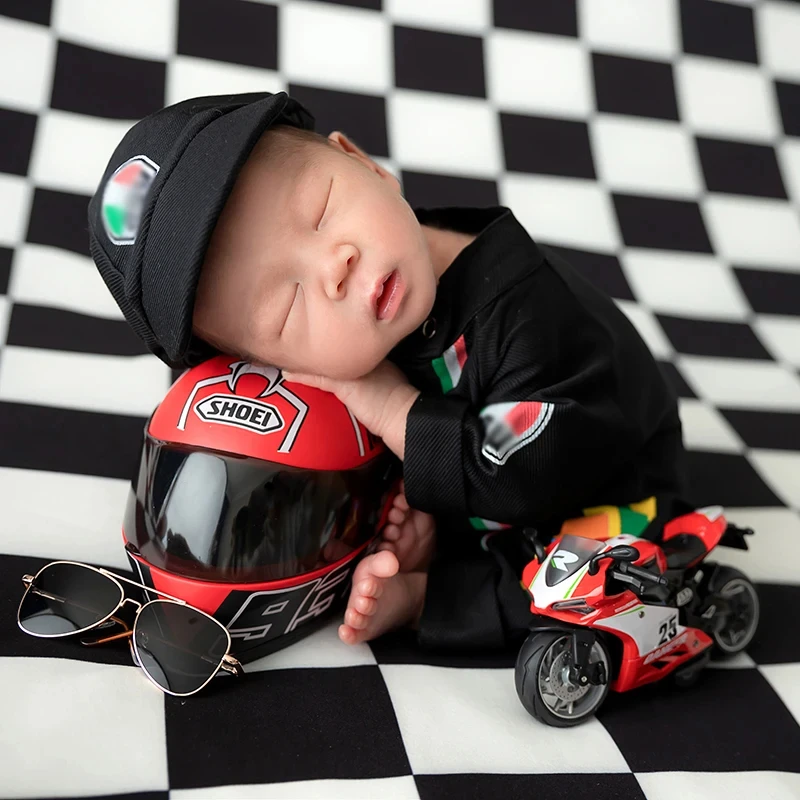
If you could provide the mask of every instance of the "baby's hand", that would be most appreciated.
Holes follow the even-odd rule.
[[[334,394],[368,430],[383,440],[390,449],[402,459],[404,454],[405,425],[407,414],[420,392],[410,384],[403,373],[391,362],[384,360],[373,371],[362,377],[350,380],[337,380],[321,376],[284,372],[283,376],[286,380],[313,386]]]
[[[388,523],[384,529],[378,550],[389,550],[397,556],[400,565],[399,572],[426,571],[434,551],[435,534],[435,522],[433,517],[425,513],[409,507],[404,491],[404,486],[401,482],[400,492],[394,499],[393,506],[388,515]]]

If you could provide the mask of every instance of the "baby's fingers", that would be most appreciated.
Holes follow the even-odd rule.
[[[407,516],[407,512],[401,510],[397,508],[393,508],[388,511],[387,517],[388,521],[396,525],[400,525],[406,520]]]
[[[408,511],[409,507],[405,494],[401,493],[396,495],[393,502],[395,508],[397,508],[403,511]]]

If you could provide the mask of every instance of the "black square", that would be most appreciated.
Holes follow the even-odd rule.
[[[73,312],[68,310],[15,303],[12,308],[7,337],[7,344],[28,347],[36,347],[62,351],[126,356],[143,355],[149,352],[144,344],[124,320],[102,318]]]
[[[482,37],[398,26],[394,26],[395,85],[400,88],[484,98],[486,94]]]
[[[775,314],[800,315],[800,274],[785,272],[775,272],[757,269],[749,269],[742,267],[735,267],[734,272],[753,310],[758,313]]]
[[[576,0],[535,0],[535,2],[520,2],[520,0],[493,0],[493,17],[494,27],[518,29],[553,34],[578,37],[578,30]]]
[[[0,402],[0,466],[131,480],[138,466],[139,454],[146,418],[19,403]]]
[[[174,697],[165,701],[170,788],[195,788],[230,784],[233,775],[237,784],[262,784],[298,780],[377,778],[412,774],[390,698],[379,669],[374,666],[339,668],[275,670],[248,674],[242,678],[228,681],[233,685],[192,698],[191,704]],[[236,721],[221,728],[218,720]]]
[[[771,146],[696,137],[698,151],[707,189],[712,192],[721,192],[784,199],[788,198],[786,192],[775,152]]]
[[[426,649],[419,646],[416,639],[416,632],[406,629],[401,629],[386,634],[368,643],[378,664],[419,664],[439,667],[476,669],[487,668],[512,668],[515,663],[519,648],[510,647],[506,649],[466,652]]]
[[[688,502],[698,508],[714,505],[737,507],[784,507],[782,503],[756,471],[744,455],[727,453],[690,451],[688,453]]]
[[[26,242],[61,248],[83,255],[89,255],[87,209],[89,198],[84,196],[40,188],[36,188],[33,196]]]
[[[140,119],[164,107],[165,97],[166,63],[119,55],[81,46],[59,40],[50,107],[74,113],[124,120]]]
[[[658,364],[667,381],[679,398],[696,398],[696,395],[684,378],[676,366],[671,362],[660,361]]]
[[[757,583],[757,588],[760,604],[759,626],[754,638],[747,650],[748,655],[759,665],[791,663],[800,662],[800,636],[796,636],[796,626],[793,630],[794,611],[800,606],[800,586],[785,584],[771,584]]]
[[[278,9],[275,5],[246,2],[231,2],[227,0],[180,0],[178,19],[177,54],[233,63],[274,70],[278,69]]]
[[[505,800],[531,800],[538,797],[547,800],[580,800],[585,797],[594,800],[647,800],[633,773],[577,773],[573,774],[555,773],[529,774],[470,774],[414,775],[420,800],[484,800],[488,798],[501,798]]]
[[[774,411],[734,409],[720,409],[722,414],[749,448],[757,448],[800,451],[800,415],[796,413]]]
[[[389,152],[386,121],[386,101],[383,96],[371,95],[325,89],[303,85],[292,84],[287,87],[287,92],[310,110],[315,119],[315,130],[325,136],[334,131],[341,131],[356,142],[365,152],[372,156],[389,158]]]
[[[401,175],[404,196],[411,206],[425,208],[454,206],[461,207],[493,207],[499,204],[497,183],[493,180],[404,171]]]
[[[629,247],[653,248],[703,253],[713,253],[699,205],[695,202],[689,201],[618,194],[612,196],[624,242]]]
[[[501,113],[500,118],[506,169],[510,171],[545,174],[592,179],[596,179],[587,122]]]
[[[657,118],[678,121],[679,119],[672,67],[670,63],[593,53],[592,57],[595,88],[598,111]]]
[[[0,294],[5,294],[8,290],[11,269],[11,265],[14,251],[12,249],[4,247],[0,247]]]
[[[26,113],[13,110],[0,108],[0,172],[23,176],[27,175],[37,120],[36,115]]]
[[[682,50],[688,53],[754,63],[759,63],[755,35],[753,8],[708,0],[681,0]]]
[[[784,131],[787,135],[800,136],[800,85],[776,80],[775,83],[779,107]]]
[[[724,358],[771,359],[770,355],[748,324],[735,322],[700,320],[656,314],[657,319],[677,352],[687,354]]]
[[[0,9],[2,15],[40,24],[45,25],[50,25],[52,9],[52,0],[4,0]]]
[[[706,669],[698,683],[690,689],[677,689],[664,682],[623,694],[612,695],[598,714],[598,718],[609,732],[633,772],[678,771],[727,772],[732,771],[796,771],[798,767],[797,755],[800,751],[800,728],[784,704],[763,676],[755,669]]]
[[[589,281],[602,291],[611,297],[623,300],[632,300],[636,299],[628,283],[617,256],[608,254],[574,249],[550,244],[545,247],[554,252],[568,262]]]

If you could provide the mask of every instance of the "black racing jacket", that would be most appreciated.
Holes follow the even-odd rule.
[[[583,509],[601,505],[626,505],[653,495],[683,495],[684,453],[676,395],[635,327],[613,301],[552,250],[536,244],[508,208],[415,210],[419,223],[477,234],[441,277],[430,317],[388,355],[421,391],[407,418],[403,472],[408,504],[436,516],[438,551],[464,551],[480,543],[486,529],[529,526],[554,533],[565,519],[582,515]]]

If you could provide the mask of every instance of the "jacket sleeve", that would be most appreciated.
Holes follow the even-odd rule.
[[[531,354],[542,350],[537,329],[524,323],[514,331],[478,407],[456,394],[421,393],[408,415],[406,430],[404,472],[406,495],[411,506],[436,515],[458,515],[512,525],[535,524],[574,507],[577,500],[595,495],[613,469],[633,458],[644,442],[649,389],[645,380],[642,386],[623,386],[611,363],[613,346],[581,353],[557,352],[539,363]]]

